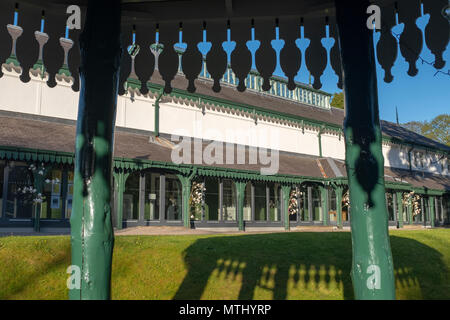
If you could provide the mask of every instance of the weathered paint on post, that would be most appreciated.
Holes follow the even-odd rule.
[[[365,0],[356,2],[335,0],[336,10],[344,78],[346,115],[344,122],[344,127],[346,150],[346,166],[350,193],[352,242],[353,256],[351,275],[356,299],[395,299],[394,271],[388,231],[388,218],[385,199],[384,168],[384,161],[382,153],[382,139],[379,116],[377,90],[377,83],[373,42],[373,31],[367,28],[366,23],[368,17],[366,11],[371,2]]]
[[[289,211],[289,202],[290,198],[291,186],[289,185],[282,185],[281,189],[282,189],[283,202],[284,220],[284,227],[286,231],[290,230]]]
[[[70,219],[71,227],[72,265],[79,267],[81,272],[81,282],[80,289],[70,289],[69,294],[70,299],[92,299],[101,300],[110,299],[111,264],[114,241],[110,203],[111,191],[113,142],[119,78],[119,71],[122,52],[120,41],[120,31],[121,13],[119,0],[89,0],[88,5],[86,23],[80,39],[81,56],[80,77],[81,83],[76,135],[73,212]]]

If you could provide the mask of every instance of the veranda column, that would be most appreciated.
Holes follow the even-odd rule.
[[[328,208],[328,188],[327,190],[326,186],[320,186],[320,187],[321,207],[323,216],[323,225],[326,226],[328,225],[328,213],[329,215]]]
[[[239,181],[235,182],[237,193],[237,198],[238,208],[237,212],[238,216],[238,227],[240,231],[244,231],[244,222],[243,215],[244,199],[245,189],[246,183],[243,181]]]
[[[369,16],[366,12],[370,2],[366,0],[356,1],[335,0],[342,63],[344,74],[346,116],[344,122],[344,127],[346,150],[346,165],[350,195],[352,242],[353,246],[352,279],[356,299],[395,299],[395,290],[393,264],[388,231],[388,218],[385,200],[384,173],[384,162],[381,146],[381,137],[377,92],[377,83],[373,43],[373,31],[367,28],[366,23]]]
[[[434,196],[429,196],[429,210],[430,224],[431,228],[435,227],[435,217],[434,200]]]
[[[190,210],[189,201],[191,189],[191,178],[181,175],[177,175],[182,185],[182,201],[183,219],[183,223],[184,227],[189,228],[190,226]]]
[[[342,215],[342,200],[343,188],[339,186],[335,188],[336,197],[336,201],[337,219],[337,227],[341,229],[343,228]]]
[[[396,193],[397,203],[397,216],[398,226],[399,228],[403,228],[403,194],[402,192],[398,192]]]
[[[120,0],[89,0],[86,21],[80,40],[81,56],[80,77],[81,83],[76,136],[76,144],[73,210],[70,221],[71,226],[72,265],[81,269],[80,289],[71,289],[69,293],[70,299],[110,299],[111,264],[114,239],[110,207],[113,143],[119,76],[119,69],[122,51],[120,43]]]

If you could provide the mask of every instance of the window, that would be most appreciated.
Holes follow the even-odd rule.
[[[222,180],[223,190],[223,200],[222,205],[223,203],[222,217],[224,221],[235,221],[237,216],[237,206],[236,187],[234,181],[227,179]],[[245,219],[245,212],[246,204],[244,198],[244,221]],[[250,218],[251,216],[251,207],[250,209]]]
[[[171,221],[178,220],[182,220],[182,188],[181,183],[178,178],[174,175],[166,175],[165,178],[165,219]]]
[[[393,193],[391,192],[386,192],[385,198],[386,196],[386,202],[388,214],[388,217],[389,221],[393,221],[395,220],[394,217],[395,212],[394,211],[394,200]]]
[[[128,178],[125,184],[125,190],[123,196],[123,221],[130,220],[138,220],[139,214],[139,194],[140,172],[133,172]]]
[[[321,198],[321,194],[320,189],[316,186],[315,185],[312,189],[312,220],[318,222],[318,221],[322,221],[322,213]]]
[[[266,219],[266,188],[265,184],[257,183],[255,183],[254,188],[254,194],[255,212],[255,216],[254,220],[257,221],[265,221]]]
[[[245,189],[244,203],[243,216],[244,221],[251,221],[252,219],[252,186],[250,182],[247,182]]]
[[[74,175],[74,174],[75,173],[71,170],[67,172],[67,190],[65,212],[65,218],[68,219],[70,218],[72,210],[73,196]]]
[[[219,211],[220,207],[219,196],[219,182],[217,178],[213,178],[207,177],[205,180],[205,195],[204,204],[205,220],[210,221],[219,221]]]
[[[3,196],[4,178],[4,174],[5,162],[0,160],[0,216],[1,218],[3,214],[2,210],[3,206]]]
[[[269,192],[269,206],[268,204],[269,212],[269,221],[275,222],[280,221],[281,221],[281,188],[279,184],[275,183],[271,183],[267,185]]]
[[[329,221],[332,222],[337,222],[337,203],[336,194],[334,190],[335,189],[329,188],[328,191],[328,207],[329,213],[328,211],[329,217]]]
[[[159,220],[160,218],[159,212],[160,212],[160,173],[145,173],[145,184],[144,217],[145,220]]]
[[[300,198],[298,202],[299,206],[300,218],[301,221],[309,221],[308,194],[308,188],[304,186],[303,186],[299,188],[300,192],[299,196]]]
[[[26,163],[15,163],[17,164],[12,164],[9,173],[8,184],[7,199],[5,215],[7,218],[30,219],[33,217],[33,202],[34,198],[32,194],[27,192],[23,193],[24,187],[30,188],[30,187],[34,188],[34,179],[31,171]]]
[[[48,172],[44,183],[43,194],[44,200],[41,207],[41,219],[58,219],[62,218],[62,169],[53,169]]]

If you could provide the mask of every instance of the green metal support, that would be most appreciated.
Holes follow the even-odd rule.
[[[382,138],[380,126],[377,91],[377,82],[373,41],[373,30],[369,30],[366,25],[368,16],[366,12],[371,3],[367,0],[355,1],[344,1],[336,0],[335,3],[344,79],[346,116],[344,122],[344,130],[346,149],[346,167],[348,179],[351,208],[352,249],[353,257],[351,275],[356,299],[383,299],[388,300],[395,299],[395,284],[393,263],[388,230],[388,218],[385,199],[384,162],[382,151]]]
[[[322,154],[322,139],[321,139],[323,128],[322,126],[319,130],[318,135],[319,152],[319,154],[320,157],[324,156]]]
[[[235,182],[237,192],[238,212],[238,227],[240,231],[244,231],[244,222],[243,215],[244,199],[246,182],[240,181],[236,181],[238,182]]]
[[[192,180],[193,178],[196,174],[196,167],[189,176],[181,175],[182,174],[177,175],[182,185],[182,198],[183,204],[182,208],[183,212],[183,223],[184,227],[189,228],[190,228],[190,208],[189,201],[191,190]]]
[[[321,185],[319,188],[320,189],[321,199],[321,205],[323,217],[323,225],[326,226],[328,225],[328,213],[329,215],[328,206],[328,191],[326,187]]]
[[[111,269],[114,240],[110,202],[111,196],[113,143],[116,114],[120,64],[122,55],[120,40],[121,10],[120,0],[88,0],[86,20],[80,39],[81,58],[80,73],[81,84],[76,134],[74,184],[73,212],[70,219],[71,229],[72,268],[80,269],[81,274],[79,286],[74,286],[69,292],[69,299],[105,300],[110,298]]]
[[[397,214],[398,228],[403,228],[403,193],[401,192],[396,192],[397,204]]]
[[[408,214],[409,224],[412,225],[413,223],[413,209],[412,200],[411,198],[408,202]]]
[[[335,186],[336,201],[337,219],[337,226],[340,230],[341,229],[343,228],[342,211],[342,204],[343,192],[343,188],[339,186],[337,186],[336,188]]]
[[[42,195],[43,193],[44,182],[47,174],[48,172],[49,167],[44,165],[44,166],[37,167],[33,172],[34,183],[34,187],[36,190],[36,194],[38,194]],[[35,232],[40,232],[40,219],[41,215],[42,203],[40,202],[35,202],[34,205],[35,212],[34,223],[33,227]]]
[[[289,231],[290,230],[289,211],[289,204],[291,188],[291,185],[282,185],[281,189],[282,191],[283,201],[284,221],[284,227],[286,231]]]
[[[430,224],[431,228],[434,228],[435,226],[435,200],[434,196],[429,196],[428,200],[429,202],[429,208]]]
[[[155,137],[158,137],[160,135],[159,128],[159,117],[160,101],[162,97],[164,94],[164,88],[160,88],[159,92],[154,104],[155,109],[154,120],[154,133]]]
[[[117,229],[121,230],[123,227],[123,195],[125,191],[125,189],[126,181],[130,174],[129,172],[125,172],[122,170],[113,173],[114,179],[114,186],[116,191],[117,189],[117,204],[116,202],[117,207],[116,211],[117,215],[116,220],[117,218]]]

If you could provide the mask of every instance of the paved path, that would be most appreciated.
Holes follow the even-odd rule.
[[[270,228],[266,227],[256,228],[249,228],[244,232],[237,230],[237,228],[207,228],[187,229],[183,227],[165,226],[140,226],[138,227],[132,227],[114,231],[115,235],[119,236],[130,235],[197,235],[220,234],[245,234],[268,233],[299,232],[350,232],[350,227],[344,227],[344,229],[338,229],[334,226],[309,226],[293,227],[289,232],[281,228]],[[42,230],[42,232],[35,232],[30,228],[29,230],[25,229],[3,228],[0,231],[0,237],[9,236],[29,236],[60,235],[70,235],[70,229],[59,229],[55,230],[49,229]],[[407,225],[401,230],[423,230],[423,226],[411,226]]]

